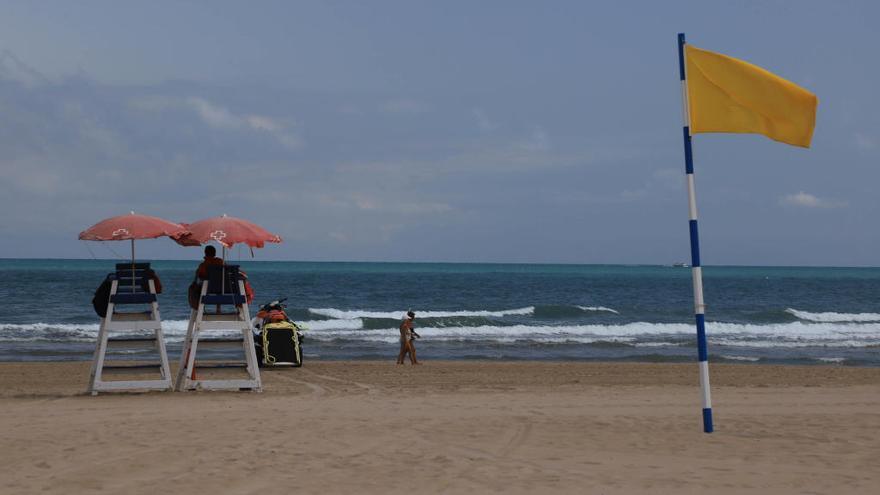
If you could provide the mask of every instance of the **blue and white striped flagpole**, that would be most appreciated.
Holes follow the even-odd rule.
[[[689,106],[685,62],[685,33],[678,33],[678,49],[683,108],[683,132],[688,198],[691,259],[698,351],[702,405],[703,426],[705,434],[713,432],[713,428],[710,387],[709,379],[707,343],[705,331],[705,306],[703,298],[702,275],[700,260],[698,228],[691,138],[690,131]]]

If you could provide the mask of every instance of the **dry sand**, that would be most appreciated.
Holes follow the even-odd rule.
[[[603,493],[876,493],[880,484],[880,368],[712,365],[716,433],[702,434],[696,365],[650,364],[430,362],[418,368],[382,362],[308,362],[304,368],[265,371],[263,394],[213,392],[83,395],[89,363],[0,364],[0,493],[184,493],[424,493],[428,492]]]

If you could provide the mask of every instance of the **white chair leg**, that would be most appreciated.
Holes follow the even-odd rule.
[[[191,346],[193,331],[194,330],[197,310],[192,310],[188,324],[187,331],[183,343],[174,389],[177,391],[182,391],[184,386],[184,376],[186,376],[186,371],[189,355],[191,351]]]
[[[93,395],[97,395],[98,393],[95,386],[97,381],[100,381],[101,375],[101,371],[103,367],[104,354],[106,349],[106,323],[107,317],[103,317],[101,321],[97,338],[95,350],[91,367],[89,384],[87,392]]]

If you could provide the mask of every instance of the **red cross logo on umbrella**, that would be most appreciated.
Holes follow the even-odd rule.
[[[210,238],[211,238],[218,242],[223,243],[223,239],[227,237],[227,235],[225,231],[221,230],[217,230],[212,232],[211,231]]]

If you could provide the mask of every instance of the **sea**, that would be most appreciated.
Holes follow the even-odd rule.
[[[395,360],[398,349],[398,326],[406,310],[416,311],[415,330],[422,336],[416,343],[420,360],[498,360],[693,362],[697,360],[690,268],[653,265],[490,264],[449,263],[286,262],[238,260],[257,293],[253,306],[286,297],[290,317],[304,328],[304,360]],[[703,271],[710,362],[719,362],[861,366],[880,366],[880,268],[704,266]],[[94,291],[118,260],[66,260],[0,259],[0,361],[63,361],[92,359],[100,320],[91,306]],[[186,295],[197,261],[152,261],[165,289],[158,300],[170,359],[178,359],[190,312]],[[134,350],[118,358],[137,360],[148,350]]]

